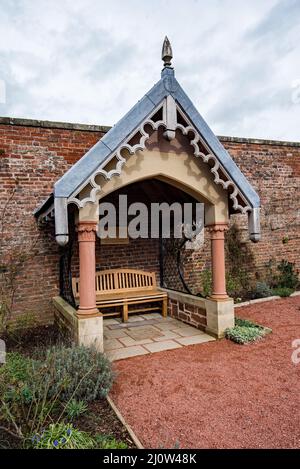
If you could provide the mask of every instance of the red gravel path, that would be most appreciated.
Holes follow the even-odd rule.
[[[237,316],[248,318],[273,329],[273,333],[258,343],[243,346],[235,344],[225,339],[217,341],[120,361],[115,364],[119,374],[111,394],[116,404],[145,446],[149,448],[172,448],[177,444],[183,448],[300,448],[300,362],[297,366],[291,362],[292,341],[300,336],[300,296],[292,298],[272,301],[238,309]]]

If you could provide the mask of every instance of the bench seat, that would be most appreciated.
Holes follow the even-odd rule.
[[[111,269],[104,271],[96,272],[95,282],[96,288],[96,304],[99,309],[106,316],[118,316],[121,314],[123,321],[127,321],[130,313],[154,311],[160,309],[163,317],[167,317],[167,293],[157,289],[155,273],[152,273],[130,269]],[[77,302],[79,301],[79,278],[72,278],[72,284],[74,297]],[[139,305],[139,308],[133,308],[134,305]],[[121,307],[121,312],[117,309]],[[109,311],[104,311],[109,308]]]

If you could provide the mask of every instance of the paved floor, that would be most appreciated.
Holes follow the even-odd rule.
[[[175,319],[169,317],[164,318],[158,313],[153,313],[142,315],[136,315],[129,317],[128,323],[122,323],[120,319],[104,319],[104,351],[111,361],[168,350],[180,348],[184,346],[203,343],[215,340],[213,337],[195,328]]]

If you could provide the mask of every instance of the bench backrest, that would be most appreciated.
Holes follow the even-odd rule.
[[[152,290],[156,288],[156,277],[154,272],[147,272],[131,269],[109,269],[111,270],[100,271],[95,274],[96,295],[98,296],[102,294],[117,293],[124,293],[138,291]],[[79,278],[73,278],[72,281],[73,294],[76,300],[79,298]]]

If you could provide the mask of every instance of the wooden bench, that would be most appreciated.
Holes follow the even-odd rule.
[[[96,272],[95,278],[96,292],[96,305],[102,313],[107,307],[115,311],[104,313],[107,316],[119,316],[121,311],[114,310],[117,308],[121,308],[122,318],[124,322],[128,320],[128,314],[140,312],[150,312],[158,309],[158,303],[163,317],[167,317],[167,293],[157,289],[155,273],[140,271],[132,269],[115,269]],[[79,278],[72,278],[72,285],[75,301],[79,303]],[[140,304],[138,309],[133,307]]]

